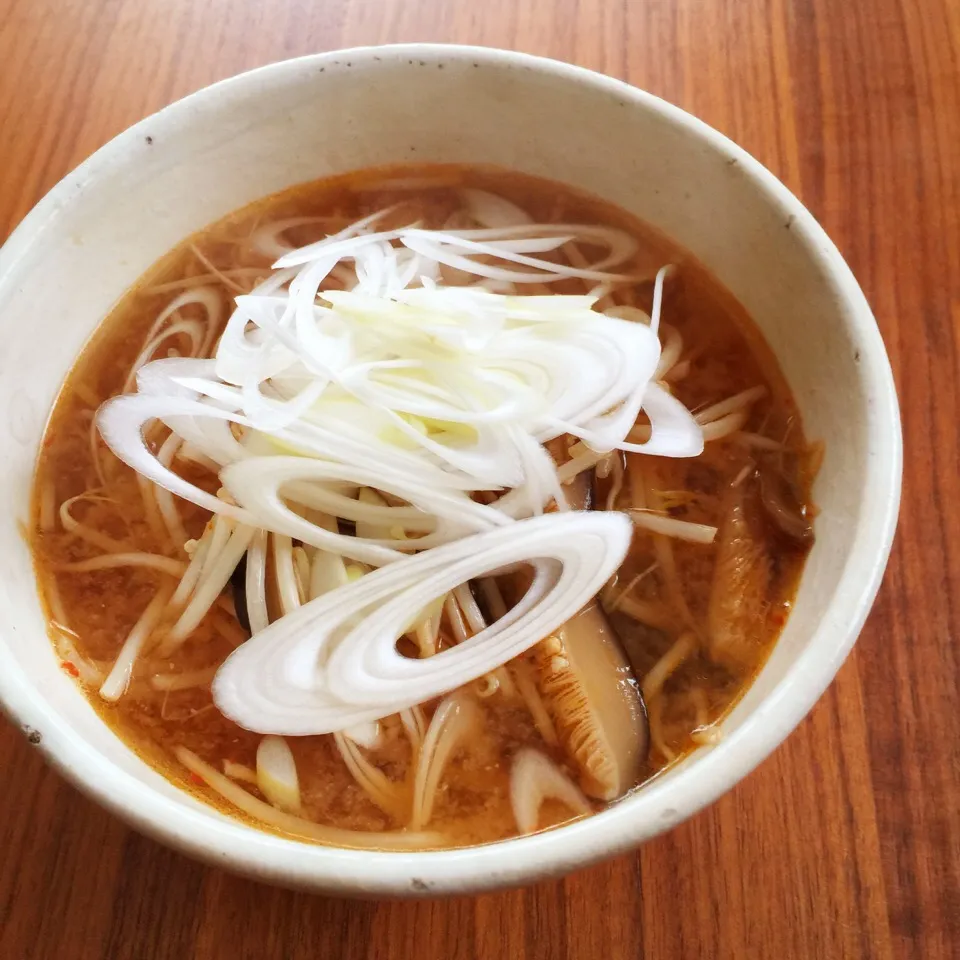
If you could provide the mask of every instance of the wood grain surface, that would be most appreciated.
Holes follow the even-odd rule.
[[[309,0],[0,0],[0,240],[57,180],[121,129],[174,99],[220,78],[278,59],[350,45],[415,40],[465,42],[514,48],[572,61],[620,77],[679,104],[734,138],[775,172],[811,209],[843,251],[872,303],[892,358],[902,399],[907,457],[902,521],[886,582],[855,653],[809,718],[770,761],[711,809],[633,854],[556,882],[502,894],[440,902],[350,902],[278,891],[198,865],[129,831],[47,770],[18,732],[0,722],[0,959],[143,960],[150,958],[418,958],[517,958],[832,960],[836,958],[957,958],[960,950],[960,437],[960,8],[958,0]]]

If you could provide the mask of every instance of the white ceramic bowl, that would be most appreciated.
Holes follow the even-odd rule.
[[[684,112],[630,86],[569,65],[509,52],[454,46],[411,45],[349,50],[275,64],[204,89],[134,126],[97,152],[51,191],[0,249],[0,447],[5,453],[0,488],[0,666],[0,698],[10,716],[68,779],[137,828],[191,855],[266,880],[314,890],[373,895],[465,892],[519,883],[582,866],[667,830],[721,795],[767,756],[805,715],[834,676],[862,626],[881,578],[896,524],[901,472],[900,425],[888,360],[870,309],[843,259],[810,214],[773,176],[733,143]],[[726,721],[720,746],[700,750],[661,778],[605,812],[557,831],[477,848],[412,854],[359,852],[299,844],[250,828],[182,793],[138,759],[104,725],[54,658],[37,598],[30,556],[18,525],[27,518],[32,472],[43,425],[62,380],[84,342],[118,298],[150,264],[188,234],[257,198],[305,180],[359,168],[407,160],[492,163],[570,183],[622,206],[689,249],[741,301],[767,337],[797,398],[809,436],[826,441],[826,455],[814,495],[822,511],[793,616],[766,667]]]

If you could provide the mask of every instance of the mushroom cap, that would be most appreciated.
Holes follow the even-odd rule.
[[[539,675],[538,686],[558,733],[560,741],[578,772],[581,789],[590,796],[607,801],[617,799],[637,783],[647,753],[648,731],[645,711],[639,687],[612,627],[596,602],[591,602],[555,634],[538,644],[532,651]]]

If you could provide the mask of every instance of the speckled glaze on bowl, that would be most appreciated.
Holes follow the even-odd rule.
[[[8,507],[0,518],[0,698],[7,713],[57,768],[87,793],[137,828],[193,856],[271,882],[312,890],[370,896],[462,893],[521,883],[586,865],[667,830],[720,796],[769,754],[811,708],[849,652],[876,594],[894,533],[901,477],[900,428],[895,391],[884,347],[867,303],[839,253],[805,208],[767,171],[734,144],[688,114],[631,86],[570,65],[492,49],[419,44],[343,51],[274,64],[209,87],[140,122],[101,149],[47,194],[0,250],[0,446],[5,452],[0,494]],[[188,234],[259,197],[303,181],[348,170],[406,160],[492,163],[570,183],[626,208],[686,247],[737,296],[766,335],[795,394],[809,435],[826,441],[826,457],[814,492],[822,513],[794,612],[768,664],[723,726],[724,738],[603,813],[558,830],[482,847],[410,854],[349,851],[297,843],[245,826],[179,791],[130,752],[100,720],[73,682],[60,669],[45,634],[30,558],[18,524],[27,517],[32,471],[45,419],[70,363],[97,324],[144,269]]]

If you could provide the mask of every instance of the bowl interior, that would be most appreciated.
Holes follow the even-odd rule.
[[[127,131],[52,191],[0,252],[0,444],[7,453],[0,494],[10,507],[0,517],[0,691],[19,722],[37,727],[52,758],[100,798],[140,826],[191,850],[272,879],[324,888],[401,892],[414,875],[439,890],[485,887],[568,868],[659,832],[714,798],[765,756],[803,715],[839,666],[864,618],[886,557],[898,497],[899,439],[896,404],[883,347],[858,288],[811,216],[748,156],[708,128],[645,94],[570,67],[494,51],[421,46],[354,51],[279,64],[203,91]],[[67,369],[98,322],[145,268],[188,234],[258,197],[323,175],[407,160],[491,163],[566,182],[620,205],[691,251],[741,301],[771,344],[800,406],[808,436],[826,441],[826,456],[814,493],[822,514],[794,612],[770,661],[726,723],[723,745],[697,754],[615,809],[555,834],[510,843],[528,854],[511,858],[503,844],[468,854],[376,855],[309,849],[242,827],[182,794],[149,769],[109,732],[61,670],[46,639],[29,554],[18,525],[27,518],[33,464],[46,417]]]

